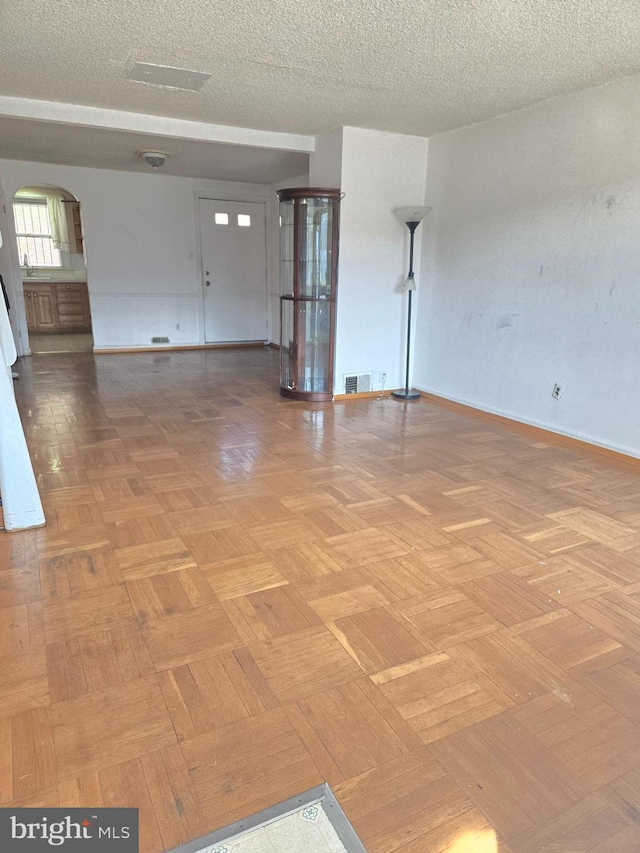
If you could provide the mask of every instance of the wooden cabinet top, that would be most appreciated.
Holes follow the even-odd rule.
[[[77,288],[80,290],[88,285],[86,281],[42,281],[35,278],[26,278],[22,280],[22,286],[26,288],[39,287]]]

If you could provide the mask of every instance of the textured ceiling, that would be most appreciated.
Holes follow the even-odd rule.
[[[557,95],[640,71],[640,17],[637,0],[329,0],[183,0],[169,4],[166,0],[81,2],[77,0],[4,0],[0,68],[0,94],[116,108],[260,129],[315,133],[343,124],[425,135],[482,120]],[[212,77],[198,93],[156,89],[126,80],[125,72],[135,60],[170,65],[210,73]]]
[[[143,0],[84,2],[77,0],[3,0],[0,63],[0,95],[97,107],[260,130],[315,134],[343,124],[427,136],[522,108],[548,98],[640,72],[640,17],[637,0],[315,0]],[[192,142],[45,123],[31,123],[13,118],[0,125],[0,156],[126,169],[141,168],[132,151],[156,146],[176,152],[165,168],[166,173],[268,182],[300,173],[304,155]],[[158,88],[125,79],[134,61],[164,64],[211,74],[199,93]]]
[[[152,171],[137,153],[143,150],[158,150],[171,154],[160,172],[167,174],[210,179],[264,183],[273,183],[289,177],[305,174],[308,170],[308,154],[251,147],[191,141],[93,128],[71,126],[59,123],[9,119],[0,116],[0,158],[54,163],[148,173]]]

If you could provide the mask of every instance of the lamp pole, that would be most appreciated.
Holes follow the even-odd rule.
[[[411,329],[412,305],[412,292],[415,287],[415,276],[413,268],[414,242],[415,231],[419,224],[419,221],[411,221],[406,223],[410,232],[410,246],[409,261],[408,284],[408,307],[406,364],[405,377],[405,387],[403,399],[416,399],[420,396],[419,392],[410,392],[409,385],[410,359]]]
[[[409,270],[405,284],[405,288],[408,292],[407,331],[405,379],[405,388],[393,392],[393,398],[400,400],[416,400],[421,396],[419,391],[411,391],[409,383],[410,368],[412,305],[412,293],[416,288],[414,271],[413,267],[415,231],[430,208],[400,208],[395,213],[404,221],[408,228],[410,233]]]

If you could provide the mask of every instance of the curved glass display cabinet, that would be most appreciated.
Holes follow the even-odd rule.
[[[294,399],[326,402],[333,398],[333,377],[339,212],[340,189],[306,188],[281,189],[277,192],[280,202],[280,311],[281,325],[280,348],[280,394]]]

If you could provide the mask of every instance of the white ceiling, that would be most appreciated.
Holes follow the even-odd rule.
[[[640,16],[636,0],[312,0],[198,0],[82,3],[77,0],[3,0],[3,44],[0,53],[0,95],[81,104],[225,125],[312,135],[344,124],[412,134],[429,135],[531,105],[541,100],[640,72]],[[165,64],[208,73],[212,76],[199,93],[156,88],[124,79],[134,61]],[[50,157],[59,155],[50,147]]]
[[[170,155],[160,172],[167,174],[209,179],[263,183],[274,183],[290,177],[307,174],[308,169],[308,154],[255,147],[176,139],[151,135],[121,132],[107,129],[65,125],[61,123],[13,119],[0,116],[0,154],[2,158],[150,173],[151,169],[138,154],[141,150],[162,151]]]

